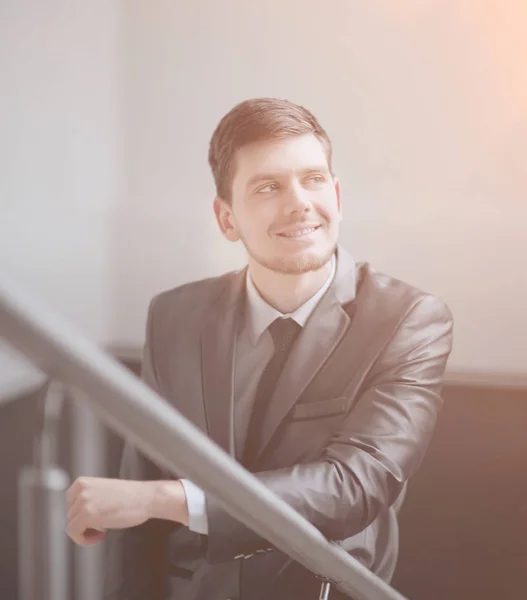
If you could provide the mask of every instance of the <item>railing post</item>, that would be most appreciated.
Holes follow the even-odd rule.
[[[103,426],[87,402],[81,398],[82,394],[77,390],[71,390],[71,402],[72,416],[71,431],[73,460],[72,461],[72,476],[75,480],[79,476],[105,477],[106,473],[105,460],[106,446]],[[105,544],[98,544],[93,547],[75,546],[74,552],[75,570],[75,600],[101,600],[103,595],[103,585]]]
[[[40,436],[35,439],[34,464],[23,468],[20,474],[18,485],[19,499],[19,518],[18,522],[19,540],[19,600],[69,600],[69,578],[68,541],[66,533],[66,502],[65,493],[69,485],[69,478],[66,472],[56,465],[57,421],[63,397],[63,388],[58,384],[52,383],[44,387],[42,395],[44,424],[41,428]]]
[[[320,591],[319,600],[328,600],[331,588],[331,585],[329,581],[323,581],[321,587]]]

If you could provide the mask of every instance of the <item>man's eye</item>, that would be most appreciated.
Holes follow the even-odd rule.
[[[322,183],[326,180],[325,179],[323,176],[319,175],[315,175],[311,177],[310,176],[309,181],[316,183]]]
[[[271,184],[269,184],[257,190],[257,193],[265,193],[269,192],[274,191],[277,189],[277,185],[273,183]]]

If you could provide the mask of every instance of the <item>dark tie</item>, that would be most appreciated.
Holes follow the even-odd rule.
[[[283,368],[292,346],[300,330],[300,326],[292,318],[277,318],[268,328],[273,340],[275,350],[260,379],[255,396],[245,444],[245,449],[242,462],[247,468],[255,458],[260,445],[260,440],[263,418],[276,385],[279,376]]]

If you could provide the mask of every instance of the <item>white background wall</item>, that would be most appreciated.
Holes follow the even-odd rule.
[[[468,0],[386,2],[269,0],[260,3],[232,0],[191,2],[130,0],[122,4],[98,1],[89,3],[55,3],[55,13],[36,1],[30,13],[21,8],[26,2],[9,3],[15,28],[2,18],[4,57],[0,66],[2,89],[8,89],[0,114],[8,129],[0,144],[2,155],[0,249],[2,262],[103,343],[141,345],[147,304],[151,296],[164,288],[241,266],[244,252],[221,239],[213,221],[211,203],[214,191],[207,163],[208,141],[216,123],[236,103],[250,96],[280,96],[302,103],[316,114],[333,139],[336,169],[343,183],[345,214],[341,241],[357,258],[445,298],[456,318],[456,338],[450,369],[527,375],[527,234],[527,74],[523,33],[527,24],[527,5],[521,0],[499,2]]]
[[[104,0],[79,1],[53,0],[46,2],[30,0],[0,0],[0,265],[72,320],[85,332],[99,341],[105,341],[110,331],[110,308],[114,301],[111,290],[109,260],[113,252],[110,225],[123,183],[123,83],[120,3]]]

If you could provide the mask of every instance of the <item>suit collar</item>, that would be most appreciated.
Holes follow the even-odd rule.
[[[356,264],[352,256],[342,247],[338,246],[336,253],[337,262],[335,276],[331,288],[334,295],[339,304],[343,306],[354,300],[356,296],[357,277],[356,268]]]
[[[244,271],[226,276],[224,284],[214,299],[207,316],[203,321],[201,336],[202,382],[208,436],[224,450],[234,456],[235,449],[233,423],[234,363],[238,328],[243,311],[245,294],[244,287]]]

